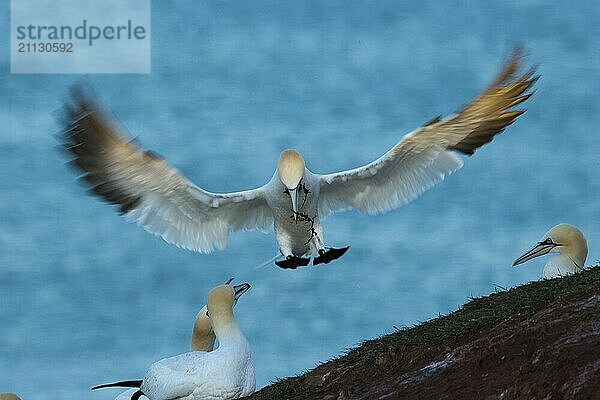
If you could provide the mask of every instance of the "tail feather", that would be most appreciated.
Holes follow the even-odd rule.
[[[129,380],[127,381],[122,381],[113,383],[98,385],[91,388],[91,390],[95,390],[103,388],[116,387],[141,388],[142,380]]]

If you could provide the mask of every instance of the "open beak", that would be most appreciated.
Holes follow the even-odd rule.
[[[548,244],[548,243],[539,242],[538,244],[528,251],[515,260],[513,264],[513,267],[532,259],[549,253],[553,248],[557,246],[557,244],[553,243]]]
[[[248,283],[244,283],[239,285],[233,286],[234,292],[234,300],[236,301],[252,286]]]
[[[294,189],[289,189],[289,193],[291,198],[292,204],[292,208],[294,215],[294,220],[296,223],[298,216],[298,208],[297,210],[298,204],[298,196],[299,192],[297,187]]]

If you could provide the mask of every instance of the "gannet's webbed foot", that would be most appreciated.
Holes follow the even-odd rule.
[[[342,248],[330,248],[326,251],[322,250],[319,251],[319,256],[313,259],[313,265],[317,265],[322,263],[326,264],[341,257],[349,248],[349,246]]]
[[[291,255],[287,256],[285,260],[277,261],[275,261],[275,264],[279,267],[285,269],[295,269],[298,267],[302,266],[306,266],[310,263],[310,258],[304,258]]]

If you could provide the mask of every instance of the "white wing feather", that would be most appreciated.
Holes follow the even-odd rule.
[[[221,194],[210,193],[194,185],[175,169],[153,153],[140,150],[134,142],[127,140],[113,122],[102,114],[96,106],[81,94],[80,89],[75,88],[75,107],[67,106],[68,129],[64,132],[64,147],[75,156],[73,163],[84,174],[82,178],[94,192],[108,202],[119,205],[119,213],[126,214],[127,220],[136,222],[148,231],[161,237],[168,242],[189,250],[206,253],[216,248],[224,248],[230,232],[242,229],[268,229],[273,221],[272,213],[266,202],[262,188],[235,193]]]
[[[329,175],[322,176],[321,191],[319,201],[319,215],[323,217],[337,211],[342,211],[352,208],[372,214],[384,213],[410,201],[417,197],[423,192],[444,179],[445,175],[450,173],[462,167],[462,160],[451,152],[446,151],[437,145],[416,154],[408,153],[398,159],[399,165],[392,168],[382,168],[387,164],[394,161],[392,156],[386,154],[377,161],[364,167]]]
[[[525,111],[510,109],[530,97],[532,93],[525,93],[538,78],[533,76],[534,68],[517,77],[513,76],[520,67],[521,52],[517,50],[506,64],[494,82],[479,96],[457,113],[443,119],[436,118],[424,126],[404,136],[398,144],[377,160],[365,166],[351,170],[320,176],[319,215],[323,217],[334,212],[352,208],[372,214],[383,213],[410,201],[454,171],[462,167],[462,160],[456,155],[456,151],[469,155],[473,154],[477,148],[491,141],[495,135],[501,132]]]

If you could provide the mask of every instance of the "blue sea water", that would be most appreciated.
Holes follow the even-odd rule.
[[[523,44],[542,75],[535,96],[526,103],[527,113],[473,157],[456,173],[409,205],[377,218],[349,211],[324,220],[327,244],[352,247],[342,259],[323,267],[285,271],[272,266],[254,269],[277,252],[274,236],[248,232],[232,235],[226,250],[202,256],[176,248],[118,217],[111,207],[87,195],[65,163],[52,134],[60,129],[51,114],[67,97],[68,87],[81,78],[74,75],[10,75],[8,53],[8,4],[0,6],[4,50],[0,55],[0,366],[0,391],[14,391],[26,399],[111,399],[117,391],[89,393],[89,386],[108,381],[141,378],[151,362],[187,350],[193,320],[209,289],[233,276],[254,286],[238,303],[235,316],[253,347],[258,389],[279,377],[299,374],[365,340],[453,310],[472,297],[540,278],[543,258],[514,269],[511,262],[557,222],[579,225],[589,239],[588,265],[600,260],[600,178],[599,106],[600,58],[600,4],[596,1],[450,1],[446,2],[254,1],[152,2],[152,73],[148,75],[97,75],[90,78],[115,115],[146,148],[157,151],[195,183],[210,191],[234,191],[262,185],[272,176],[280,150],[298,148],[313,172],[328,172],[355,167],[376,159],[408,132],[437,115],[451,113],[481,90],[491,79],[512,45]]]

